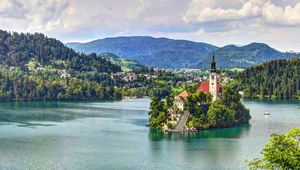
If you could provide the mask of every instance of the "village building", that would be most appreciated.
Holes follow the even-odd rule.
[[[42,67],[37,67],[36,70],[38,73],[42,73]]]
[[[12,71],[16,70],[16,67],[10,67],[10,69],[8,70]]]
[[[72,76],[70,74],[64,73],[60,75],[60,78],[65,79],[70,78]]]
[[[184,91],[179,94],[180,95],[175,96],[174,101],[175,106],[179,109],[182,110],[186,109],[185,108],[185,104],[184,103],[186,99],[189,95],[190,93],[186,90],[184,90]]]
[[[122,78],[123,74],[122,72],[118,72],[116,73],[111,73],[111,78],[114,79],[118,79],[118,80]]]

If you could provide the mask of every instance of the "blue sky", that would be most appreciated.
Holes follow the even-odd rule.
[[[210,43],[219,46],[223,46],[229,44],[238,44],[242,45],[254,42],[264,42],[277,49],[284,51],[300,51],[300,0],[42,0],[0,0],[0,29],[21,32],[41,32],[65,42],[77,41],[84,42],[100,38],[120,36],[143,35],[148,35],[156,37],[165,37],[177,39],[186,39],[201,42]]]

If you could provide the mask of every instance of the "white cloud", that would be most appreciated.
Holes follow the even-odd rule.
[[[294,7],[289,5],[289,6],[284,7],[280,7],[275,5],[270,2],[268,2],[264,4],[262,12],[263,17],[268,23],[284,25],[299,25],[300,23],[300,2],[297,3]]]
[[[205,6],[205,1],[199,0],[192,0],[189,6],[183,19],[185,21],[188,23],[200,23],[211,22],[226,21],[230,21],[245,20],[249,18],[258,18],[263,20],[267,23],[273,24],[288,25],[296,25],[300,24],[300,2],[293,6],[289,5],[284,7],[275,5],[271,0],[257,0],[239,1],[242,5],[238,8],[223,8],[219,6],[215,7],[214,3],[210,3],[211,6]]]
[[[24,19],[24,15],[26,12],[24,8],[24,6],[21,2],[13,0],[0,0],[0,17],[15,19]]]
[[[0,14],[1,24],[6,23],[8,26],[8,28],[12,28],[17,30],[19,30],[21,23],[23,31],[46,31],[51,30],[52,27],[59,22],[59,19],[62,15],[68,4],[67,0],[47,0],[43,1],[37,0],[0,0]],[[14,27],[15,24],[15,28]]]
[[[181,39],[187,39],[212,43],[221,46],[227,44],[246,44],[255,41],[266,42],[279,49],[300,49],[299,45],[300,41],[295,35],[300,35],[300,4],[299,0],[175,0],[84,0],[0,0],[0,29],[22,32],[41,32],[66,42],[71,41],[85,41],[100,38],[116,36],[145,35],[149,35],[159,37],[167,37]]]
[[[192,1],[187,11],[185,16],[183,18],[186,22],[191,23],[199,23],[216,21],[229,20],[239,20],[252,17],[256,17],[260,15],[261,15],[261,7],[259,6],[263,6],[264,0],[251,0],[244,3],[240,9],[230,8],[226,9],[219,7],[214,8],[209,6],[203,7],[202,2],[203,1],[193,0]]]
[[[23,2],[26,10],[29,11],[26,15],[27,19],[30,23],[27,29],[29,31],[50,31],[54,29],[59,29],[60,24],[58,24],[62,21],[59,19],[63,16],[66,9],[68,5],[68,1],[66,0],[48,0],[44,1],[36,0],[32,0],[29,2],[24,0]]]

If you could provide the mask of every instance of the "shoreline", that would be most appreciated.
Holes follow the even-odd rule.
[[[248,123],[238,124],[233,126],[225,127],[215,127],[204,129],[196,130],[198,129],[190,129],[181,131],[169,129],[162,129],[162,130],[150,128],[148,129],[158,131],[165,133],[195,133],[208,131],[213,130],[220,130],[229,129],[241,127],[245,127],[249,128],[251,126],[250,122]],[[150,127],[148,126],[146,125],[146,127]]]

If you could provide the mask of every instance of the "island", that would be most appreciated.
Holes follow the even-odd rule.
[[[233,80],[228,82],[223,80],[220,74],[218,73],[216,65],[215,56],[212,56],[211,68],[208,82],[201,82],[200,86],[195,89],[194,88],[186,89],[174,96],[171,95],[164,98],[157,96],[152,97],[150,105],[149,118],[149,126],[154,129],[172,132],[195,131],[212,128],[223,128],[230,127],[241,124],[248,124],[251,118],[249,110],[242,104],[240,94],[239,94],[236,86],[237,82]]]

